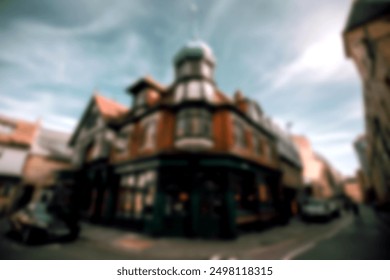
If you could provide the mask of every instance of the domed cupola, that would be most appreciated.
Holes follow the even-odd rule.
[[[174,63],[176,76],[174,94],[175,95],[174,99],[176,103],[187,101],[204,101],[212,103],[214,101],[215,87],[214,79],[213,75],[215,63],[215,58],[211,49],[207,44],[201,41],[191,41],[181,48],[174,58]]]

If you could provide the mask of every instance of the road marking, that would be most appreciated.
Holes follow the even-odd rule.
[[[318,243],[316,242],[311,242],[304,245],[293,250],[287,254],[282,258],[284,260],[288,260],[292,259],[306,251],[307,251],[312,248]]]
[[[222,258],[220,255],[216,254],[214,256],[213,254],[210,258],[210,260],[221,260]]]
[[[352,222],[352,218],[348,218],[337,225],[328,232],[327,232],[319,237],[303,245],[298,247],[299,248],[294,249],[285,255],[282,259],[285,260],[289,260],[294,258],[313,248],[321,241],[332,238],[334,236],[347,226]]]

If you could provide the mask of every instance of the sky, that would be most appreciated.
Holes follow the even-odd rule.
[[[149,75],[166,86],[173,81],[172,57],[187,42],[193,39],[195,28],[198,38],[210,45],[216,57],[216,81],[219,88],[230,97],[238,88],[248,97],[258,102],[266,114],[282,126],[292,123],[291,133],[307,135],[316,150],[345,175],[353,175],[358,167],[358,160],[351,143],[364,131],[363,109],[360,79],[352,61],[345,56],[341,34],[349,12],[351,0],[314,1],[310,0],[134,0],[71,0],[63,1],[41,0],[0,0],[0,114],[31,120],[40,119],[45,126],[72,132],[94,91],[99,91],[104,95],[130,107],[131,101],[124,89],[141,77]]]

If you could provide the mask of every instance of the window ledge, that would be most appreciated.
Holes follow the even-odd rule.
[[[175,143],[175,147],[180,148],[197,149],[208,149],[213,147],[213,142],[212,140],[208,138],[198,137],[184,137],[186,138],[181,138],[176,140]]]

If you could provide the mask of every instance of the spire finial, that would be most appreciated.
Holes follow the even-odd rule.
[[[197,22],[196,21],[197,17],[198,7],[195,1],[194,0],[190,0],[190,10],[191,14],[192,32],[192,36],[194,40],[197,40],[198,38]]]

